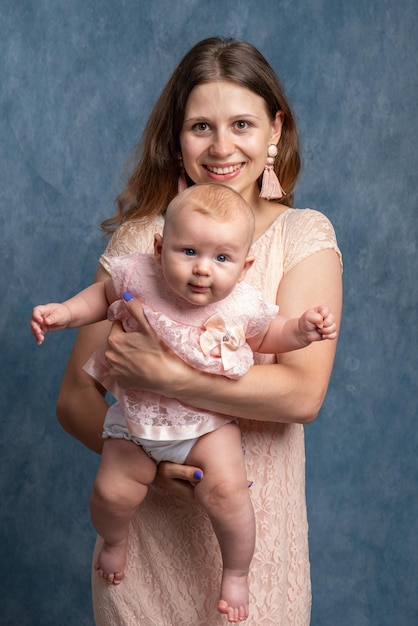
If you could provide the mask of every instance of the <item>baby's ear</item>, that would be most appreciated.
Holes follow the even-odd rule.
[[[246,260],[245,261],[243,269],[239,278],[237,282],[241,282],[245,278],[246,274],[248,271],[252,266],[254,264],[255,258],[254,256],[247,256]]]
[[[155,259],[157,263],[161,264],[161,258],[163,239],[161,235],[157,233],[154,236],[154,253]]]

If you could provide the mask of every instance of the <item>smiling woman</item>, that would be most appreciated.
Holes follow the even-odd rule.
[[[298,142],[293,115],[272,68],[254,47],[244,42],[212,38],[199,43],[187,53],[174,72],[153,109],[138,150],[136,167],[118,199],[118,213],[102,225],[113,236],[99,263],[96,281],[108,280],[114,257],[124,254],[153,251],[155,237],[162,233],[164,210],[177,193],[179,177],[184,174],[188,187],[198,183],[221,182],[242,195],[254,211],[255,231],[251,252],[256,258],[244,281],[259,288],[270,303],[279,305],[282,315],[297,319],[306,309],[324,302],[333,310],[338,331],[341,312],[341,261],[334,231],[328,219],[317,211],[290,208],[299,170]],[[310,619],[310,587],[304,479],[304,453],[303,424],[315,419],[325,396],[334,360],[336,342],[317,341],[305,349],[284,354],[255,354],[255,363],[239,381],[204,373],[188,365],[165,347],[150,327],[139,302],[135,299],[125,304],[140,330],[126,334],[117,322],[109,333],[108,323],[81,329],[62,384],[57,410],[64,427],[91,448],[101,451],[101,434],[107,409],[103,389],[81,369],[93,350],[107,345],[106,356],[109,377],[121,387],[150,393],[238,421],[242,436],[248,478],[252,481],[251,500],[254,508],[257,539],[249,576],[250,612],[247,623],[252,626],[308,626]],[[226,555],[219,551],[207,514],[198,504],[200,487],[211,477],[204,472],[198,487],[196,483],[205,468],[162,462],[158,468],[157,481],[133,517],[129,529],[125,577],[116,588],[94,575],[93,590],[97,626],[136,624],[140,626],[224,625],[226,612],[231,623],[244,619],[246,611],[230,612],[219,600],[219,578]],[[262,175],[273,168],[286,195],[278,201],[260,197]],[[104,543],[99,537],[95,558],[96,563]],[[272,147],[278,150],[272,166]],[[193,244],[185,242],[182,246],[194,250]],[[219,456],[228,456],[227,448]]]
[[[180,136],[180,144],[184,167],[190,177],[195,183],[212,182],[224,183],[239,192],[255,210],[264,204],[259,197],[259,191],[254,182],[263,170],[266,162],[266,145],[277,144],[280,138],[283,118],[283,111],[277,111],[273,119],[270,118],[264,99],[246,88],[228,81],[218,81],[200,84],[192,90],[187,102],[184,121]]]

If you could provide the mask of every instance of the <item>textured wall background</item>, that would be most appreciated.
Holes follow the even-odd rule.
[[[42,349],[37,349],[27,326],[33,303],[64,298],[90,281],[104,243],[96,225],[111,213],[122,167],[157,95],[180,57],[197,40],[218,33],[248,40],[261,49],[281,77],[299,120],[304,167],[296,205],[322,209],[335,225],[345,261],[345,315],[338,354],[328,397],[318,420],[306,428],[308,496],[314,601],[312,626],[409,626],[418,623],[418,563],[417,308],[418,38],[418,9],[415,0],[246,0],[152,0],[0,0],[0,218],[1,245],[0,308],[1,373],[0,514],[2,583],[0,623],[15,626],[92,626],[88,570],[94,538],[88,515],[88,498],[98,459],[62,431],[55,420],[55,398],[74,336],[72,331],[51,336]]]

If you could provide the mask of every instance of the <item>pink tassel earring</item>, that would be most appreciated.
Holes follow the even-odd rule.
[[[271,143],[268,147],[268,155],[262,178],[262,184],[260,193],[260,197],[270,200],[273,199],[281,199],[285,193],[281,186],[274,170],[274,160],[278,153],[277,146]]]
[[[180,172],[178,180],[178,193],[180,193],[185,190],[188,186],[185,175],[185,170],[183,165],[183,161],[181,157],[178,158]]]

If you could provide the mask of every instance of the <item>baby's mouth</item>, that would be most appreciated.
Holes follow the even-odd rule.
[[[190,284],[190,288],[194,291],[196,292],[203,293],[209,290],[210,289],[209,286],[193,284]]]

